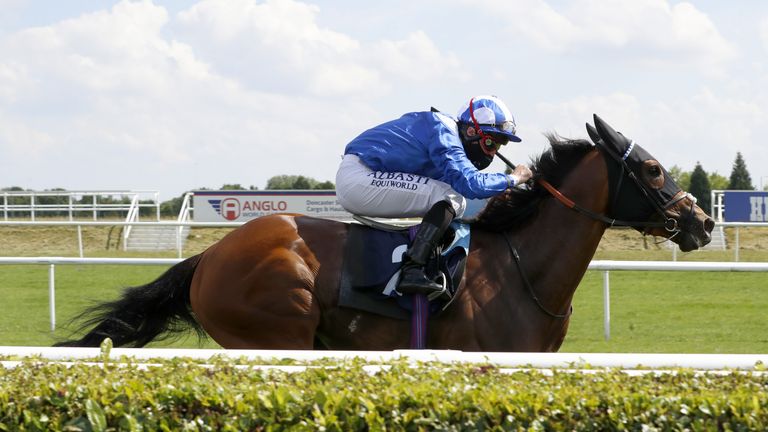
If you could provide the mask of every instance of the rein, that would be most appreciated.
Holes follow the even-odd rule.
[[[604,222],[610,226],[623,226],[649,228],[662,227],[673,234],[673,237],[681,232],[676,220],[665,215],[664,211],[687,197],[695,204],[695,198],[690,193],[683,191],[665,203],[658,203],[648,192],[631,169],[626,164],[626,157],[632,149],[634,141],[622,157],[616,158],[622,167],[622,172],[633,179],[647,200],[653,204],[654,208],[663,218],[665,222],[639,222],[618,220],[582,207],[564,195],[548,181],[540,177],[535,181],[546,189],[554,198],[568,208],[598,221]],[[550,317],[558,319],[566,319],[571,315],[573,308],[571,304],[567,313],[560,314],[552,312],[543,305],[536,294],[522,267],[519,253],[512,243],[507,232],[504,231],[504,238],[514,258],[520,276],[530,296],[540,310]],[[498,152],[495,154],[513,170],[516,166]],[[624,176],[619,177],[619,187]],[[607,152],[612,156],[614,156],[611,152]]]
[[[536,181],[543,187],[556,199],[568,208],[580,213],[584,214],[593,219],[604,222],[610,226],[623,226],[649,228],[658,227],[663,227],[669,232],[679,233],[680,231],[676,220],[663,215],[663,210],[659,210],[666,220],[663,222],[641,222],[618,220],[614,218],[610,218],[602,214],[597,213],[580,206],[570,199],[565,196],[545,179],[538,178]],[[692,196],[688,193],[684,192],[677,197],[671,200],[663,207],[668,208],[685,198]]]
[[[541,311],[551,317],[559,319],[566,319],[571,315],[573,308],[571,304],[567,313],[561,314],[554,313],[547,309],[541,302],[536,294],[521,265],[521,260],[518,251],[512,244],[507,231],[503,232],[504,238],[513,256],[522,280],[530,296]]]
[[[661,204],[651,197],[645,188],[634,173],[627,165],[624,157],[619,157],[618,160],[622,167],[622,171],[632,178],[647,200],[651,202],[658,213],[664,218],[664,222],[641,222],[618,220],[589,210],[578,205],[573,201],[565,196],[545,179],[541,178],[535,180],[551,194],[551,195],[568,208],[585,215],[595,220],[601,221],[611,226],[623,226],[649,228],[662,227],[676,236],[681,231],[676,220],[665,215],[664,211],[687,197],[696,202],[695,198],[689,193],[684,191],[676,197],[669,200],[667,203]],[[514,171],[515,165],[501,154],[497,151],[496,155],[508,166]],[[626,154],[630,152],[634,144],[633,141]],[[616,159],[612,152],[606,150],[606,152]],[[620,186],[624,176],[620,176],[619,181]]]

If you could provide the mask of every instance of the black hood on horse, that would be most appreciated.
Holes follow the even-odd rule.
[[[595,114],[595,128],[587,123],[586,128],[591,139],[606,156],[606,163],[608,168],[612,216],[618,219],[646,220],[655,212],[664,207],[681,193],[681,189],[663,166],[657,162],[655,158],[633,140],[616,131]],[[644,185],[639,178],[652,164],[651,171],[662,180],[654,182],[650,181],[650,187]],[[628,193],[622,193],[621,189],[625,182],[625,177],[631,179],[626,184],[637,188],[646,199],[639,199]]]

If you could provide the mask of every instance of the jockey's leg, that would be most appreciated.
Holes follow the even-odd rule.
[[[446,230],[456,214],[452,205],[447,201],[439,201],[431,207],[424,217],[411,246],[404,254],[405,261],[397,290],[402,294],[417,293],[428,295],[441,293],[443,287],[427,277],[424,268],[432,252],[437,246]]]

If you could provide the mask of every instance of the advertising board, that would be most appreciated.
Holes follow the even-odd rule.
[[[277,213],[298,213],[318,217],[333,219],[351,219],[352,215],[344,210],[337,201],[335,191],[331,190],[273,190],[257,191],[225,190],[223,191],[194,191],[193,200],[194,211],[193,216],[194,221],[201,222],[244,222],[265,215]]]
[[[764,222],[768,221],[768,192],[758,191],[724,191],[723,196],[724,213],[723,218],[725,222]]]

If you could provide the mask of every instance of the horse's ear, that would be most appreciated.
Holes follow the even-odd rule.
[[[586,123],[586,128],[589,136],[593,143],[597,145],[600,140],[601,142],[601,139],[597,131],[593,126],[588,123]]]
[[[615,149],[619,153],[623,153],[629,144],[629,140],[621,134],[617,132],[597,115],[593,114],[594,120],[597,133],[601,139]]]

